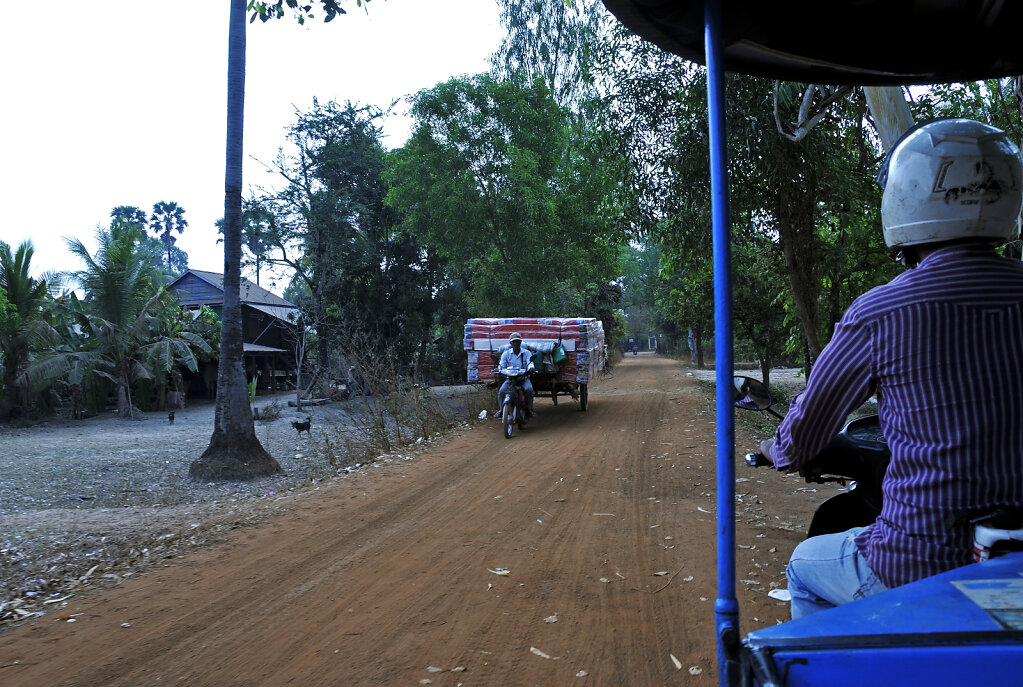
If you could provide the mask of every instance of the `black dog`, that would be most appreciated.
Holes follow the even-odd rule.
[[[294,421],[290,424],[297,430],[298,434],[300,435],[302,431],[305,431],[311,435],[310,429],[311,427],[311,416],[307,416],[306,420],[304,422]]]
[[[175,416],[175,411],[169,411],[168,416],[169,424],[174,424]]]

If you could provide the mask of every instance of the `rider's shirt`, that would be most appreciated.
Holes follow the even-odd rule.
[[[877,391],[881,426],[893,456],[883,484],[884,504],[880,518],[856,538],[859,549],[882,582],[890,588],[970,563],[972,536],[969,524],[947,525],[946,515],[1023,503],[1023,394],[1017,389],[1023,376],[1023,262],[999,257],[994,251],[977,243],[940,249],[890,283],[872,289],[852,303],[813,369],[808,385],[779,429],[772,456],[778,469],[797,468],[819,452],[841,427],[847,415]]]
[[[509,368],[532,369],[534,368],[532,361],[533,352],[526,349],[521,346],[518,355],[510,348],[503,352],[499,364],[499,369]]]

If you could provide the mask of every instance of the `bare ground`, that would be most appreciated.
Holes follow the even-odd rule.
[[[0,427],[0,629],[50,608],[46,602],[79,588],[115,584],[159,560],[216,541],[226,532],[252,524],[288,509],[295,494],[318,490],[328,483],[370,465],[409,460],[442,438],[421,428],[422,439],[408,429],[403,435],[412,441],[410,446],[374,450],[358,440],[372,423],[366,398],[297,410],[288,406],[295,394],[258,397],[256,409],[281,408],[281,417],[271,422],[256,422],[257,437],[283,467],[285,474],[246,482],[206,484],[188,479],[188,466],[208,445],[213,424],[214,403],[198,403],[177,411],[172,425],[164,413],[144,415],[140,421],[124,421],[111,414],[80,421],[55,421],[24,428]],[[428,418],[444,426],[466,426],[481,391],[467,387],[436,387],[431,394]],[[298,435],[291,422],[312,417],[312,431]]]
[[[189,553],[188,530],[172,530],[179,545],[150,550],[135,570],[96,568],[78,588],[55,590],[45,613],[5,632],[0,650],[0,680],[6,685],[130,685],[178,682],[225,685],[434,684],[714,684],[713,604],[715,585],[714,419],[710,397],[676,362],[645,355],[623,361],[612,378],[592,385],[588,413],[572,401],[537,401],[539,417],[508,442],[491,421],[462,430],[415,455],[396,455],[331,479],[299,476],[302,486],[228,485],[205,508],[225,513],[221,526],[198,524],[217,544]],[[737,467],[738,565],[743,632],[782,620],[789,610],[766,593],[784,585],[784,563],[824,493],[807,491],[800,479],[741,467]],[[83,431],[81,439],[102,456],[129,439]],[[185,524],[193,515],[186,502],[166,506],[134,505],[140,516],[162,509],[183,508]],[[4,451],[35,439],[36,429],[4,438]],[[92,579],[105,579],[117,588],[81,593]],[[738,453],[760,440],[740,429]],[[298,453],[306,438],[291,437],[291,456]],[[79,530],[101,537],[91,519]],[[0,525],[7,529],[19,514],[5,514]]]

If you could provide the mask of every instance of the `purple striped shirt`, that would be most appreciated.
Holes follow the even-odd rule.
[[[818,453],[839,430],[848,414],[877,391],[881,426],[893,455],[883,484],[884,504],[880,518],[855,539],[860,551],[884,584],[891,588],[971,562],[972,531],[967,524],[948,529],[944,516],[953,512],[1023,504],[1023,262],[1002,258],[986,246],[971,244],[943,248],[897,278],[862,295],[848,309],[814,367],[807,386],[780,427],[771,456],[779,469],[797,468]]]

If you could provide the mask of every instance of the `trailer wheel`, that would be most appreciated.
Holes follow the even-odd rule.
[[[584,383],[585,384],[580,384],[579,391],[579,395],[581,407],[582,412],[588,410],[588,385]]]

